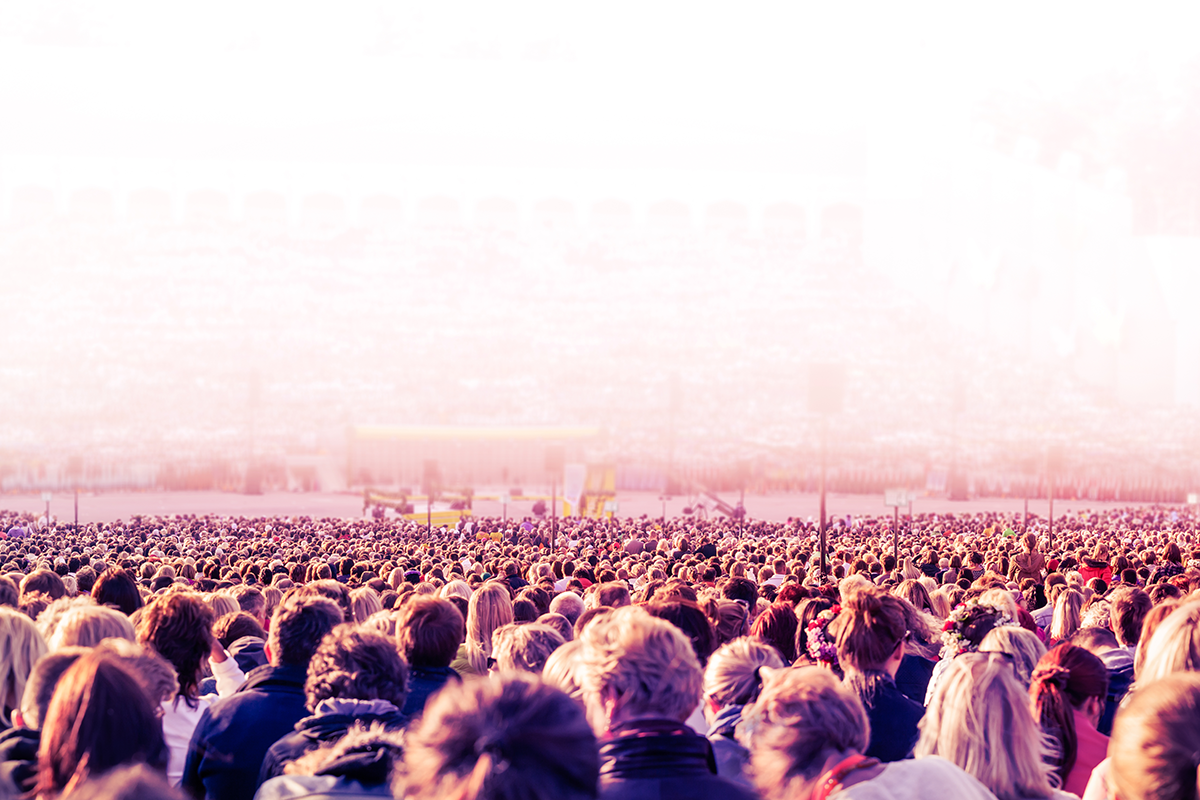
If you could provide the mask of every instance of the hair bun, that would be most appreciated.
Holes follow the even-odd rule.
[[[1049,664],[1036,667],[1032,675],[1032,681],[1052,684],[1065,690],[1071,674],[1069,669],[1060,665],[1054,664]]]

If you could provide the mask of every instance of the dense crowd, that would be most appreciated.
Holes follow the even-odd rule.
[[[681,519],[468,520],[434,530],[403,520],[176,516],[76,527],[0,511],[0,796],[196,798],[232,800],[385,796],[400,798],[754,798],[796,800],[815,798],[1196,798],[1200,757],[1200,519],[1179,509],[1153,507],[1082,514],[1028,527],[1003,514],[918,516],[896,546],[889,519],[836,520],[829,529],[825,570],[813,523]]]

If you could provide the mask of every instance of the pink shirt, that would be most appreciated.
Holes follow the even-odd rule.
[[[1099,732],[1087,717],[1079,711],[1074,711],[1074,717],[1077,741],[1077,751],[1075,763],[1068,775],[1062,789],[1082,798],[1094,768],[1107,757],[1109,737]]]

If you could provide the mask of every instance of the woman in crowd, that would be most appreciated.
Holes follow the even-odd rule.
[[[490,582],[479,587],[473,594],[469,602],[466,623],[466,639],[451,667],[462,676],[485,676],[489,671],[488,659],[492,658],[492,636],[497,629],[513,622],[513,605],[508,588],[498,582]]]
[[[168,778],[172,785],[178,785],[182,777],[188,747],[197,724],[209,704],[209,700],[200,696],[200,686],[206,664],[211,664],[219,696],[231,695],[245,680],[245,675],[212,635],[213,613],[198,594],[185,591],[171,591],[155,597],[142,611],[137,628],[138,642],[151,648],[174,666],[178,676],[179,690],[177,695],[162,708],[162,732],[170,751]]]
[[[565,643],[564,639],[556,630],[545,624],[533,623],[519,625],[510,623],[497,629],[493,635],[493,669],[500,672],[522,671],[541,675],[547,661],[554,651]]]
[[[166,769],[168,753],[153,706],[135,677],[114,659],[99,653],[91,653],[78,659],[61,678],[50,703],[42,730],[36,797],[46,800],[69,794],[74,787],[91,777],[99,776],[119,766],[135,763],[145,763],[159,771]]]
[[[743,708],[756,699],[762,684],[762,668],[783,668],[785,664],[776,649],[765,643],[746,637],[742,637],[724,645],[710,658],[704,673],[704,714],[709,727],[708,735],[717,765],[717,774],[751,787],[749,776],[743,773],[750,754],[735,738],[735,729],[741,721]]]
[[[1083,594],[1069,587],[1059,595],[1054,607],[1053,617],[1049,631],[1049,640],[1052,645],[1065,640],[1081,628],[1081,619],[1083,603]]]
[[[956,766],[939,757],[903,760],[885,764],[863,754],[870,738],[868,716],[857,696],[829,671],[817,666],[780,670],[762,669],[763,687],[758,699],[743,711],[744,722],[739,729],[739,739],[750,749],[753,780],[763,800],[848,800],[882,798],[893,800],[993,800],[993,796],[976,780]]]
[[[1032,800],[1037,797],[1070,800],[1069,796],[1053,788],[1052,767],[1046,762],[1051,755],[1031,711],[1028,696],[1005,662],[979,653],[963,653],[951,662],[933,696],[921,725],[921,737],[915,749],[916,757],[941,756],[961,767],[977,779],[1001,800]]]
[[[1108,685],[1108,674],[1103,662],[1085,649],[1063,642],[1050,649],[1039,661],[1033,673],[1030,695],[1043,732],[1054,738],[1058,746],[1055,771],[1064,790],[1077,795],[1082,794],[1094,768],[1106,757],[1109,738],[1097,730],[1097,724],[1105,708]]]
[[[983,639],[977,652],[995,659],[1000,659],[1012,665],[1014,675],[1020,684],[1028,690],[1035,666],[1046,652],[1046,647],[1035,633],[1013,625],[1004,625],[992,629]]]
[[[848,592],[841,614],[829,626],[837,645],[838,661],[845,674],[845,682],[859,696],[870,718],[871,738],[864,754],[886,762],[900,760],[910,755],[918,737],[918,723],[925,712],[920,704],[904,696],[897,687],[895,677],[904,657],[907,632],[904,600],[872,589],[859,589]]]
[[[797,658],[796,644],[798,621],[793,608],[785,604],[776,603],[770,606],[756,617],[751,632],[752,637],[775,648],[784,662],[790,664]]]
[[[1020,585],[1025,579],[1041,583],[1046,571],[1046,559],[1037,549],[1037,537],[1031,533],[1027,533],[1022,539],[1023,552],[1016,555],[1010,561],[1010,577]]]
[[[0,727],[11,727],[12,711],[19,709],[28,679],[36,662],[49,651],[34,623],[25,614],[10,608],[0,607],[0,713]]]
[[[1170,612],[1155,629],[1146,647],[1144,664],[1137,676],[1136,687],[1144,686],[1174,673],[1183,671],[1200,672],[1200,600],[1193,600],[1179,606]]]

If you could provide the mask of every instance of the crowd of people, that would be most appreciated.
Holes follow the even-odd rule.
[[[1030,524],[999,514],[923,516],[897,547],[887,518],[833,523],[823,556],[814,523],[678,519],[469,520],[433,530],[406,520],[153,516],[78,527],[0,511],[0,797],[275,799],[353,797],[508,799],[760,798],[764,800],[956,798],[1129,800],[1197,797],[1200,790],[1200,518],[1177,508],[1143,506]]]

